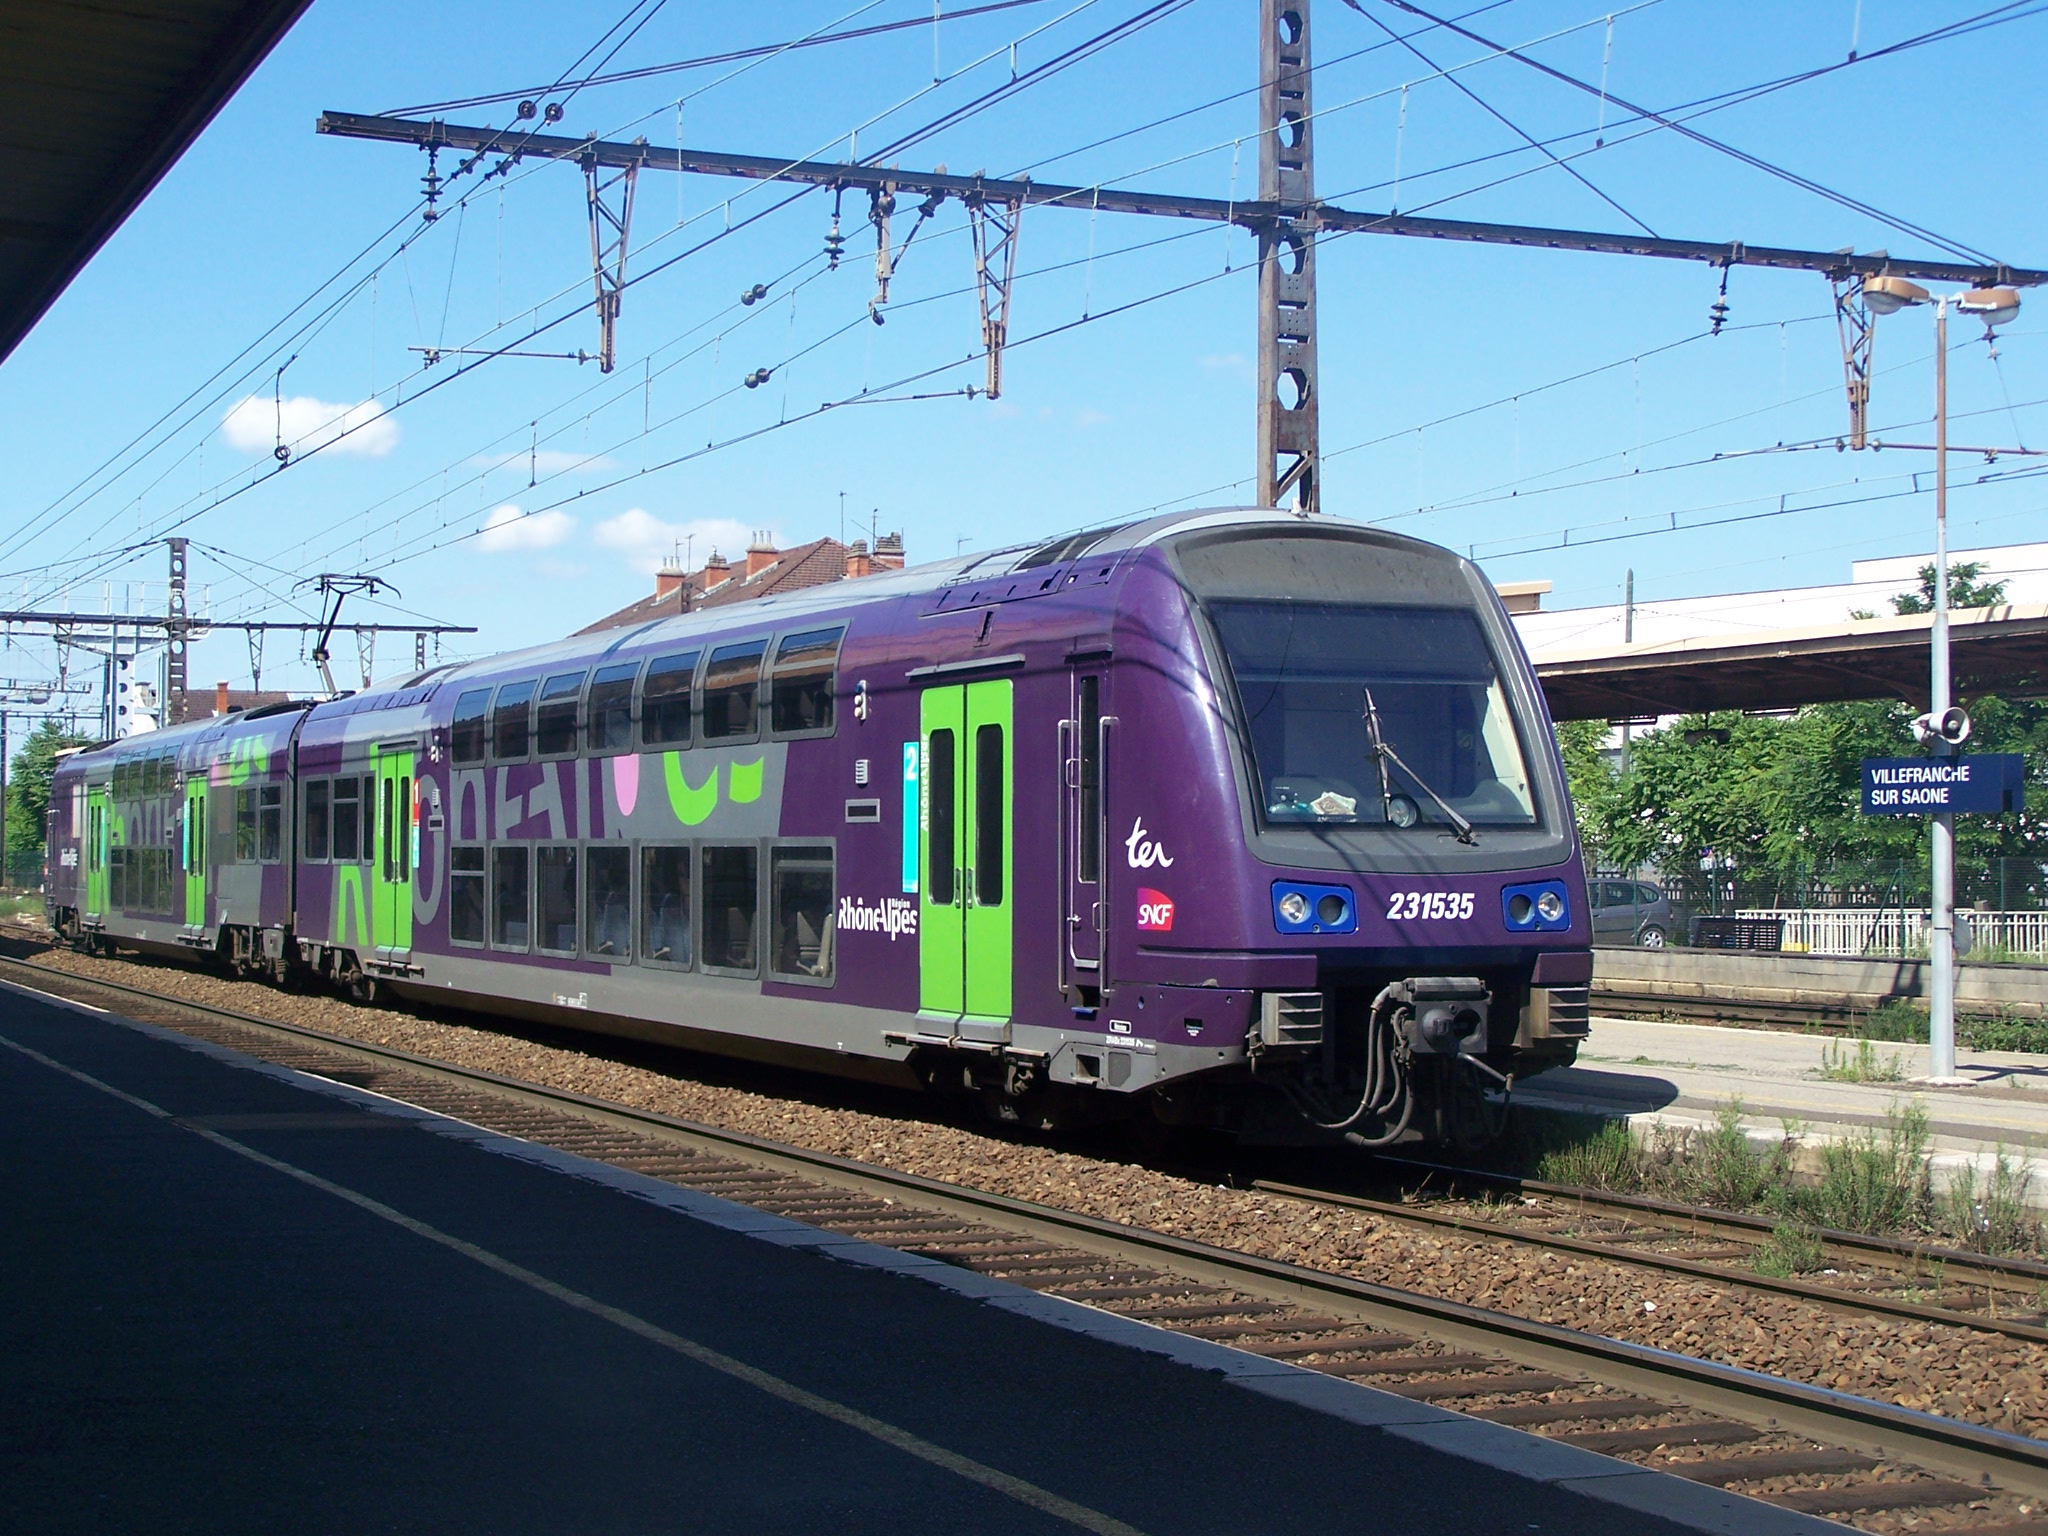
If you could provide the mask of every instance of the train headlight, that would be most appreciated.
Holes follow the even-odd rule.
[[[1386,807],[1388,818],[1396,828],[1407,829],[1416,826],[1420,818],[1419,809],[1414,801],[1405,795],[1397,794],[1390,797]]]
[[[1564,881],[1549,880],[1508,886],[1502,890],[1502,908],[1504,924],[1511,933],[1555,932],[1570,929],[1572,918],[1570,894]]]
[[[1336,935],[1356,933],[1358,928],[1357,896],[1348,886],[1279,881],[1272,886],[1273,914],[1276,929],[1285,935]]]

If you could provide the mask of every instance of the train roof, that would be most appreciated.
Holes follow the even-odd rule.
[[[834,615],[894,600],[940,593],[957,585],[1124,554],[1187,533],[1237,527],[1341,529],[1392,545],[1439,549],[1425,541],[1325,515],[1310,519],[1292,511],[1251,508],[1223,508],[1179,512],[1063,533],[1055,537],[801,589],[591,634],[580,635],[463,662],[447,663],[321,706],[321,715],[401,707],[421,701],[447,684],[494,678],[509,670],[544,669],[553,662],[568,664],[622,652],[640,654],[643,646],[746,629],[779,629],[814,615]]]

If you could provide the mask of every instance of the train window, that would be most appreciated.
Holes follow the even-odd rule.
[[[492,917],[491,940],[493,946],[523,950],[529,948],[531,849],[526,843],[492,847]]]
[[[757,967],[756,936],[758,909],[758,848],[750,846],[705,847],[702,851],[702,899],[703,903],[702,960],[705,967],[752,973]]]
[[[1100,766],[1100,678],[1093,676],[1081,678],[1079,685],[1079,725],[1078,757],[1079,823],[1078,878],[1086,883],[1099,880],[1101,844]]]
[[[329,858],[330,840],[330,784],[325,780],[307,781],[304,787],[305,808],[303,845],[305,858],[310,861],[325,861]]]
[[[283,785],[265,785],[260,788],[258,812],[258,858],[264,862],[279,862],[282,856],[283,802]]]
[[[1477,826],[1534,826],[1538,820],[1520,734],[1492,649],[1475,613],[1462,608],[1229,598],[1207,604],[1232,677],[1261,785],[1261,804],[1268,823],[1443,825],[1448,819],[1437,798]],[[1372,729],[1392,752],[1383,771],[1372,746]]]
[[[235,859],[237,863],[254,862],[257,856],[257,792],[255,786],[245,786],[235,790]]]
[[[333,782],[331,810],[332,836],[332,857],[338,861],[355,862],[360,855],[362,839],[361,826],[360,781],[354,777],[338,778]]]
[[[457,700],[451,728],[450,745],[450,761],[456,765],[480,763],[484,760],[487,719],[490,695],[488,690],[475,690],[461,695]]]
[[[975,766],[974,879],[972,894],[974,904],[986,907],[1002,905],[1005,885],[1004,730],[1000,724],[980,724],[975,735]]]
[[[394,844],[393,785],[391,780],[380,778],[376,781],[379,792],[377,823],[380,830],[380,845],[377,855],[381,860],[379,865],[383,879],[389,881],[397,878]]]
[[[544,757],[566,755],[576,752],[577,732],[577,703],[586,674],[579,672],[548,677],[541,687],[537,712],[536,743],[539,754]]]
[[[589,691],[587,709],[589,750],[594,753],[625,751],[632,745],[632,694],[639,663],[632,662],[597,669]]]
[[[834,854],[831,846],[796,846],[771,849],[771,888],[773,944],[770,969],[792,979],[830,982],[833,976],[835,927]]]
[[[531,707],[536,685],[530,681],[501,685],[497,692],[492,714],[492,756],[498,762],[521,761],[528,757],[531,729]]]
[[[760,667],[766,652],[766,641],[753,641],[718,648],[711,653],[704,684],[704,736],[706,740],[744,738],[756,735]]]
[[[643,846],[641,890],[641,955],[644,961],[685,967],[691,962],[691,850],[687,845]]]
[[[617,845],[590,846],[585,852],[585,945],[590,954],[623,961],[631,957],[631,849]]]
[[[773,672],[772,703],[772,726],[777,734],[828,733],[833,729],[836,662],[844,629],[840,627],[785,636],[778,644]]]
[[[948,906],[954,902],[955,866],[955,737],[951,729],[932,730],[927,750],[925,793],[929,810],[925,841],[928,852],[927,888],[931,905]]]
[[[536,948],[548,952],[573,954],[577,947],[577,849],[572,846],[548,846],[535,849],[536,925]]]
[[[690,741],[691,686],[697,667],[699,652],[692,652],[656,658],[650,663],[642,690],[642,739],[644,744],[675,746]]]
[[[450,902],[449,933],[451,942],[480,945],[485,942],[486,920],[486,852],[482,846],[457,846],[450,851]]]

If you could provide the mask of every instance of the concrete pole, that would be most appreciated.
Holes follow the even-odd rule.
[[[1954,978],[1953,815],[1944,811],[1931,817],[1931,874],[1932,920],[1930,938],[1930,1078],[1936,1082],[1955,1078]],[[1946,512],[1947,470],[1946,356],[1948,299],[1945,295],[1935,302],[1935,404],[1936,500],[1934,601],[1931,634],[1930,713],[1938,719],[1950,707],[1949,599]]]

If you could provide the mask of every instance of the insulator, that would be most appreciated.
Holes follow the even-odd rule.
[[[745,387],[752,389],[757,388],[769,381],[772,375],[772,369],[763,367],[755,370],[746,375],[744,381]]]
[[[1732,308],[1725,298],[1718,298],[1710,308],[1711,331],[1715,334],[1720,334]]]
[[[563,116],[563,108],[559,103],[551,102],[545,106],[543,113],[544,120],[550,124],[559,123]]]
[[[824,250],[831,268],[836,269],[840,263],[843,252],[845,241],[836,219],[825,239]]]
[[[538,109],[537,104],[529,99],[519,101],[516,111],[517,117],[522,120],[531,120],[537,115]]]
[[[740,302],[743,306],[750,306],[766,296],[768,291],[766,284],[757,284],[741,291]]]

